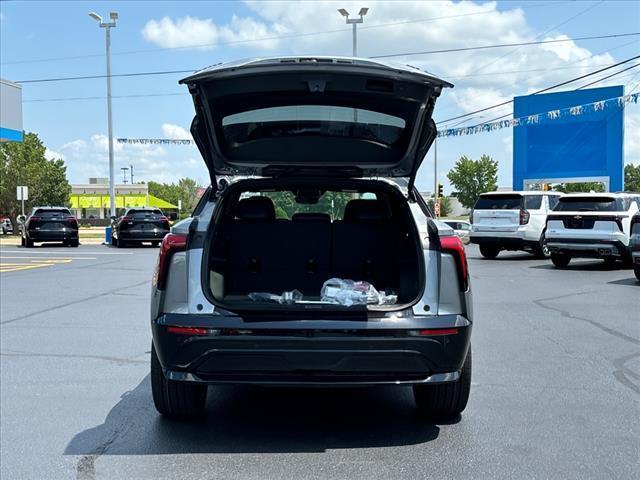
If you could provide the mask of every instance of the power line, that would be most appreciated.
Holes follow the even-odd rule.
[[[592,85],[598,83],[622,73],[633,68],[640,66],[640,63],[616,72],[610,75],[604,77],[597,80],[581,86],[575,90],[580,90]],[[481,125],[486,123],[490,123],[513,115],[513,112],[509,112],[509,113],[493,118],[479,124],[477,125]],[[635,74],[634,79],[637,75],[639,74]],[[451,129],[451,126],[446,127]],[[633,88],[631,91],[633,92]]]
[[[556,43],[572,41],[600,39],[634,36],[640,35],[640,31],[639,32],[626,33],[574,38],[561,39],[533,42],[527,42],[519,44],[505,44],[485,46],[467,47],[454,49],[440,50],[436,50],[428,52],[419,52],[423,54],[432,53],[440,53],[460,51],[482,50],[490,48],[496,48],[513,46],[518,45],[532,45],[548,43]],[[21,80],[14,82],[19,84],[80,80],[106,78],[105,74],[98,75],[67,77],[62,77],[38,79]],[[112,77],[126,77],[156,75],[177,74],[191,73],[199,69],[191,69],[187,70],[176,70],[162,71],[140,72],[117,74],[113,74]],[[419,53],[401,53],[391,55],[373,56],[368,58],[383,58],[396,56],[413,55]]]
[[[87,96],[85,97],[72,97],[50,98],[23,100],[23,103],[55,102],[68,101],[95,100],[103,100],[107,98],[106,96]],[[183,96],[187,96],[191,94],[184,92],[180,93],[167,93],[145,94],[116,95],[112,95],[112,99],[125,99],[151,97]]]
[[[580,80],[599,73],[640,58],[640,55],[638,55],[609,66],[584,75],[559,83],[542,89],[532,93],[534,95],[538,94],[563,86]],[[444,123],[462,118],[464,118],[505,105],[511,104],[515,100],[511,99],[494,105],[460,115],[436,122],[438,124]]]
[[[231,45],[235,45],[253,43],[265,41],[296,38],[327,34],[349,32],[350,29],[341,28],[341,29],[328,30],[295,34],[280,35],[250,39],[223,42],[200,44],[196,44],[173,47],[164,47],[152,49],[146,49],[112,52],[112,55],[125,55],[147,53],[154,53],[169,50],[208,48]],[[391,22],[374,25],[361,26],[360,30],[367,29],[365,30],[417,23],[427,23],[435,21],[464,17],[496,13],[496,10],[487,10],[485,11],[426,18],[395,22]],[[71,60],[87,58],[102,57],[105,53],[97,53],[95,54],[89,54],[60,57],[53,57],[40,59],[20,60],[0,63],[2,65],[10,65],[47,62],[52,61]],[[522,10],[543,7],[547,8],[551,6],[568,3],[568,1],[558,1],[553,3],[547,2],[541,2],[537,4],[518,7]]]
[[[405,56],[421,55],[459,52],[477,50],[494,49],[498,48],[513,47],[547,44],[558,43],[573,41],[579,41],[599,39],[604,39],[621,37],[634,36],[640,35],[640,32],[630,32],[626,33],[572,38],[547,40],[524,42],[518,43],[498,44],[470,47],[465,47],[426,51],[414,52],[409,52],[372,56],[368,58],[387,58]]]

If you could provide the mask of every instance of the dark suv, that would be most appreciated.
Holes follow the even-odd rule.
[[[23,226],[21,242],[24,247],[30,248],[34,246],[34,242],[62,242],[64,246],[79,247],[79,242],[78,224],[76,217],[72,215],[68,208],[62,207],[35,207]]]
[[[412,386],[418,409],[432,416],[458,415],[467,405],[471,379],[472,298],[464,246],[451,228],[430,218],[423,218],[427,230],[420,234],[409,205],[417,203],[419,215],[430,217],[429,209],[414,186],[415,175],[437,133],[432,116],[437,98],[448,83],[414,68],[361,59],[321,58],[273,58],[211,67],[184,79],[194,99],[196,114],[191,131],[210,173],[212,187],[199,204],[186,233],[169,233],[163,241],[153,282],[151,302],[152,351],[151,372],[153,398],[158,412],[168,416],[195,415],[204,409],[208,384],[237,384],[327,386]],[[219,181],[220,176],[244,176],[230,183]],[[404,180],[400,189],[394,179]]]
[[[163,214],[161,210],[154,208],[128,208],[122,217],[111,219],[112,235],[111,244],[117,247],[124,247],[135,243],[140,244],[144,242],[150,242],[153,246],[158,246],[166,234],[169,233],[170,227],[169,219]]]

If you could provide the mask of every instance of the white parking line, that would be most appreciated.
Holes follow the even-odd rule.
[[[25,252],[24,250],[8,250],[0,249],[0,255],[4,253],[19,253],[24,254],[28,253],[29,255],[33,254],[46,255],[62,255],[67,256],[82,255],[86,255],[88,252],[80,252],[58,251],[40,251],[42,250]],[[132,255],[134,252],[99,252],[91,251],[90,254],[93,255]]]

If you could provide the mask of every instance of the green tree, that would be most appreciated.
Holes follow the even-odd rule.
[[[497,176],[498,162],[493,160],[489,155],[482,155],[479,160],[475,160],[471,159],[466,156],[461,157],[447,175],[449,180],[456,190],[453,195],[456,196],[462,205],[467,208],[472,208],[480,194],[490,191],[494,191],[497,187]]]
[[[149,194],[153,195],[177,206],[180,199],[182,202],[182,211],[189,212],[193,210],[198,200],[197,195],[197,191],[200,186],[196,180],[187,177],[179,179],[177,183],[168,184],[151,181],[148,182]]]
[[[577,182],[575,183],[561,183],[554,187],[554,191],[555,190],[565,193],[573,193],[588,192],[592,191],[597,192],[604,192],[604,187],[602,183],[598,182]]]
[[[67,205],[71,191],[66,175],[66,167],[62,159],[46,160],[45,155],[46,148],[36,133],[25,133],[22,143],[10,142],[0,144],[0,212],[6,214],[15,219],[21,209],[21,205],[16,199],[16,187],[22,185],[29,187],[29,198],[25,203],[25,213],[34,206],[55,205]]]
[[[635,166],[631,164],[627,164],[624,169],[624,190],[631,192],[640,192],[640,165]]]

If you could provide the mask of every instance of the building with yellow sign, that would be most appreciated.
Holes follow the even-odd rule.
[[[72,190],[69,200],[70,208],[78,219],[97,220],[103,220],[108,221],[109,217],[110,200],[108,184],[98,183],[97,179],[89,179],[93,183],[83,184],[71,184]],[[126,208],[137,207],[148,207],[159,208],[165,215],[170,216],[178,211],[178,207],[164,200],[149,194],[147,184],[122,184],[115,186],[115,195],[117,214],[121,215]],[[105,222],[93,222],[99,224]]]

